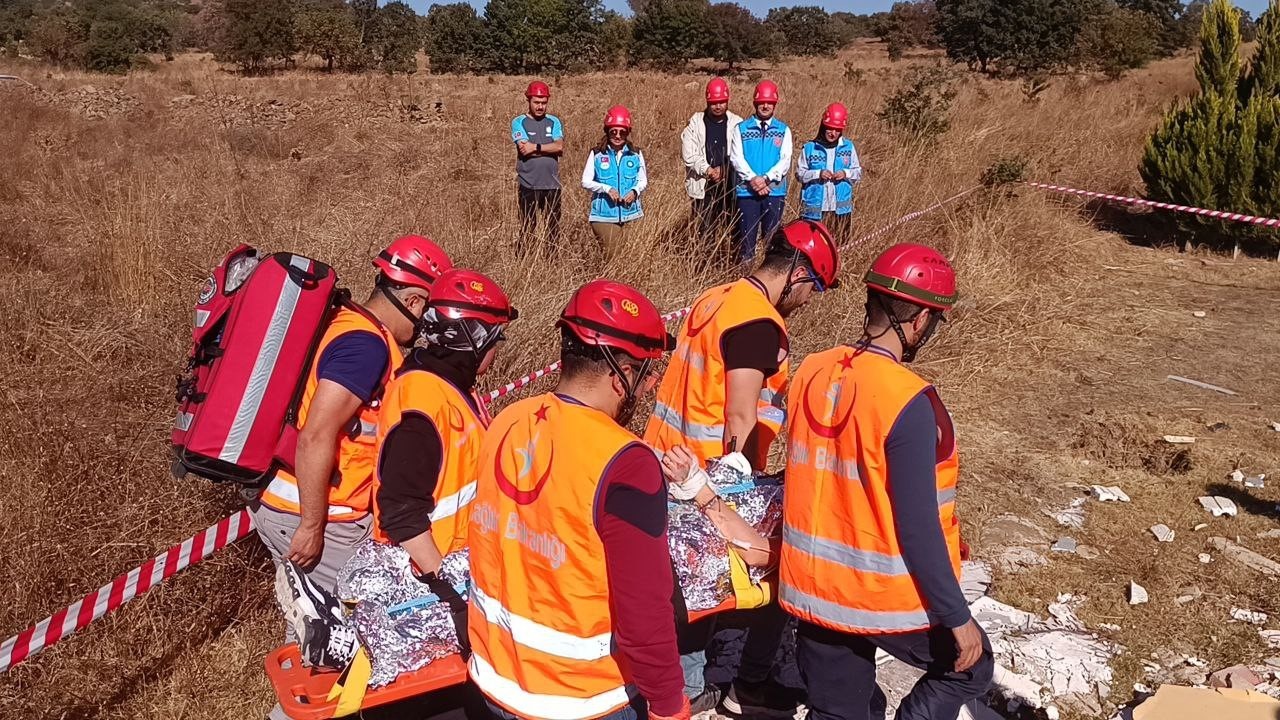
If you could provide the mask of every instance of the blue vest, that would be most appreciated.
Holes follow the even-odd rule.
[[[739,135],[745,160],[748,166],[758,175],[763,175],[778,163],[781,158],[783,144],[788,126],[778,118],[770,118],[766,134],[761,132],[758,118],[753,115],[740,123],[735,130]],[[738,197],[752,197],[756,194],[751,190],[745,179],[740,179],[736,192]],[[784,180],[771,188],[770,197],[785,197],[788,185],[784,175]]]
[[[601,153],[595,153],[593,161],[594,167],[595,181],[617,189],[619,197],[624,197],[637,186],[640,171],[644,163],[642,154],[633,150],[628,144],[622,151],[620,156],[615,156],[611,150]],[[624,223],[642,217],[643,212],[639,195],[631,205],[624,205],[614,202],[607,194],[596,192],[593,196],[590,208],[589,222],[601,222]]]
[[[835,214],[840,215],[848,215],[854,210],[853,195],[853,180],[848,179],[838,182],[828,183],[818,180],[805,184],[801,192],[802,209],[800,217],[816,221],[821,219],[828,184],[833,184],[835,192]],[[810,141],[803,146],[801,162],[805,169],[820,171],[828,168],[829,149],[815,141]],[[849,170],[853,167],[854,147],[852,141],[842,137],[834,150],[835,157],[830,170],[835,173]]]

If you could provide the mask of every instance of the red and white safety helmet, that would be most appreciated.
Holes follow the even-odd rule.
[[[505,325],[518,317],[518,312],[498,283],[483,274],[473,270],[455,268],[442,274],[431,289],[426,309],[419,330],[429,343],[457,351],[472,351],[480,356],[502,338]]]
[[[821,124],[825,127],[840,130],[844,130],[847,124],[848,114],[847,108],[839,102],[829,104],[825,110],[822,119]]]
[[[615,105],[607,111],[604,121],[604,128],[620,128],[630,130],[632,126],[632,120],[630,111],[624,105]]]
[[[891,247],[882,253],[874,261],[864,277],[868,288],[901,300],[930,309],[944,311],[951,309],[957,300],[956,275],[951,265],[941,253],[926,246],[910,243],[902,243]]]
[[[601,279],[588,283],[575,292],[564,309],[556,326],[565,328],[584,344],[605,349],[619,350],[638,360],[655,360],[674,347],[675,343],[656,307],[643,293],[623,283]]]
[[[792,248],[807,259],[815,274],[815,286],[820,291],[838,288],[840,284],[839,277],[839,249],[832,235],[823,223],[811,220],[799,219],[782,226],[773,239],[773,243]]]
[[[396,284],[429,290],[438,277],[454,265],[444,250],[428,238],[418,235],[405,235],[395,240],[375,257],[372,263],[387,279]]]
[[[717,77],[709,81],[706,88],[706,102],[710,104],[713,103],[728,102],[730,98],[729,84],[723,78]]]
[[[550,95],[550,91],[549,87],[545,82],[539,81],[531,81],[527,87],[525,93],[525,98],[538,98],[549,99]]]
[[[772,80],[763,80],[757,84],[754,91],[753,100],[753,104],[770,103],[775,103],[779,102],[779,93],[778,86]]]

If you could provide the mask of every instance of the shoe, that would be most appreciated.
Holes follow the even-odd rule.
[[[707,685],[701,693],[690,700],[691,714],[694,715],[713,710],[719,705],[723,694],[721,688],[715,685]]]
[[[730,687],[722,702],[723,709],[732,715],[743,718],[756,718],[793,717],[797,708],[797,703],[792,692],[770,681],[751,683],[735,680]]]
[[[303,664],[309,667],[344,669],[354,657],[358,648],[358,638],[354,628],[348,624],[341,606],[335,598],[321,589],[290,560],[278,564],[275,582],[277,600],[297,639]]]

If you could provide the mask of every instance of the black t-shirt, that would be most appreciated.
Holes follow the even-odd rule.
[[[777,373],[781,364],[782,349],[784,345],[782,329],[771,320],[763,319],[744,324],[728,331],[721,338],[721,348],[726,370],[750,368],[762,371],[767,378]]]

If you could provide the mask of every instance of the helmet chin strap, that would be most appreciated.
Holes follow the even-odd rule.
[[[379,290],[388,301],[413,325],[416,330],[421,319],[413,314],[390,289],[384,286],[380,286]]]
[[[652,360],[645,359],[640,366],[634,381],[630,381],[615,358],[612,351],[606,346],[601,346],[603,354],[607,363],[622,383],[624,388],[624,397],[615,418],[618,423],[624,426],[629,424],[636,409],[638,402],[637,392],[652,367]]]
[[[910,363],[914,361],[918,353],[928,342],[936,330],[938,322],[938,317],[931,313],[928,325],[913,344],[908,343],[901,322],[892,312],[884,298],[878,295],[874,298],[889,320],[891,329],[895,332],[903,349],[901,359],[902,363]],[[864,320],[864,337],[873,340],[884,335],[887,330],[873,337],[869,337],[866,327],[868,321]],[[929,313],[928,308],[921,308],[908,322],[912,321],[918,316],[920,312]]]

